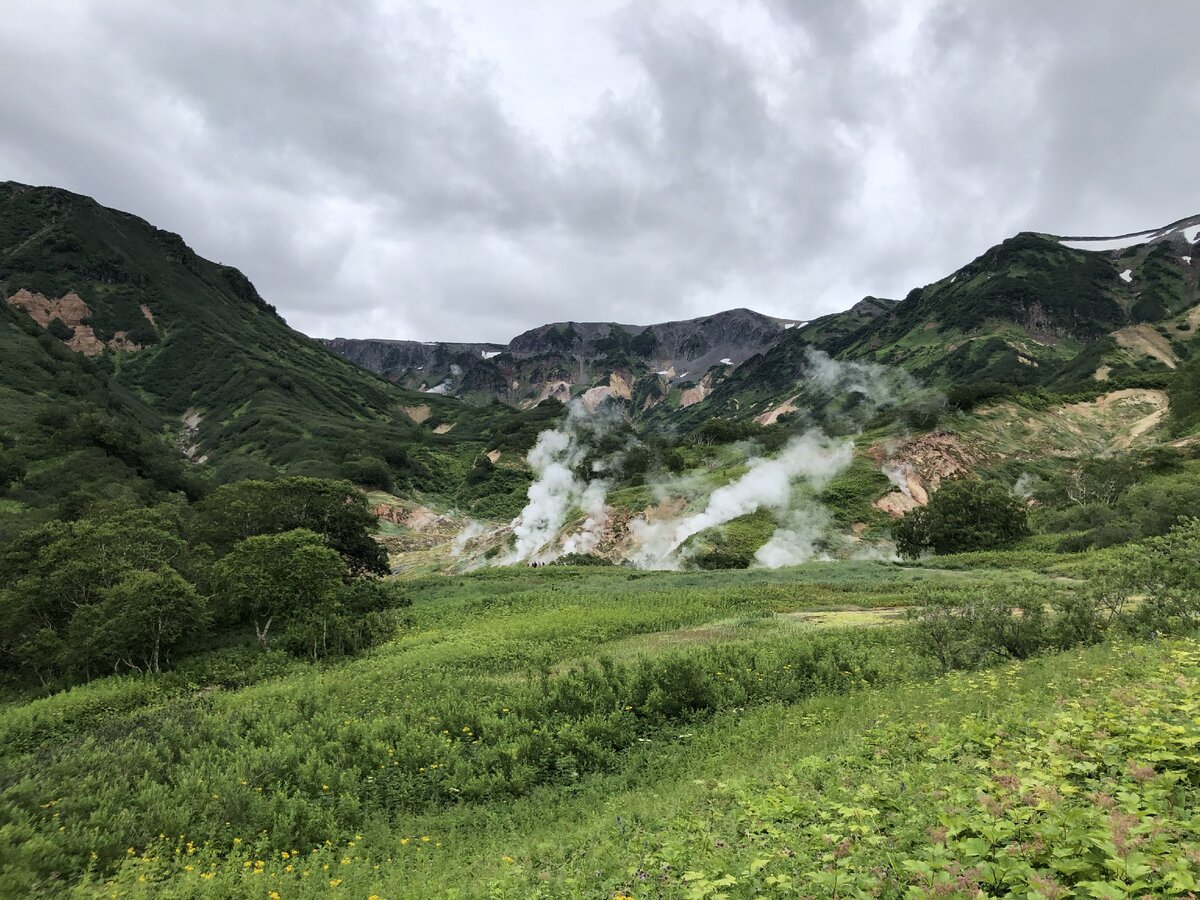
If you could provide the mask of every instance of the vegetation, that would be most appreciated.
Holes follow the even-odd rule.
[[[387,570],[382,550],[371,537],[375,525],[363,496],[344,483],[297,478],[270,483],[250,482],[224,487],[197,505],[170,504],[148,509],[128,509],[68,522],[51,522],[21,536],[0,551],[0,673],[46,685],[120,671],[159,672],[176,656],[198,647],[206,634],[230,632],[252,623],[260,646],[267,651],[278,634],[282,648],[314,657],[358,651],[389,637],[394,624],[387,611],[407,603],[394,586],[363,580]]]
[[[869,298],[847,312],[795,328],[763,355],[713,377],[706,401],[646,407],[665,382],[632,386],[639,417],[605,413],[576,425],[587,446],[560,473],[565,481],[604,472],[617,542],[630,518],[654,504],[688,510],[749,471],[748,452],[773,452],[810,426],[860,439],[853,461],[820,488],[792,485],[792,511],[809,508],[818,552],[883,556],[889,528],[904,563],[844,559],[776,570],[754,569],[755,555],[786,518],[758,508],[691,536],[682,551],[688,572],[639,572],[590,551],[542,565],[453,573],[437,547],[466,517],[505,522],[521,512],[532,477],[524,453],[565,411],[551,400],[529,410],[414,393],[359,371],[285,325],[240,272],[199,258],[176,236],[67,192],[0,185],[0,288],[83,299],[86,322],[33,318],[0,303],[0,793],[0,895],[94,897],[658,897],[1187,896],[1199,891],[1200,533],[1200,462],[1192,457],[1197,367],[1181,327],[1195,289],[1168,247],[1141,247],[1118,256],[1080,253],[1039,235],[1020,235],[900,302]],[[890,486],[879,459],[936,426],[912,464],[957,462],[973,476],[944,480],[929,502],[895,523],[874,504]],[[631,369],[663,336],[617,329],[596,344],[601,369]],[[385,548],[404,538],[438,561],[439,575],[394,574]],[[80,327],[112,346],[91,359],[67,349]],[[506,388],[481,369],[463,382],[476,401]],[[584,339],[573,324],[545,333],[563,351]],[[415,508],[437,536],[396,523]],[[1137,272],[1137,297],[1115,275],[1118,265]],[[364,488],[390,517],[384,537]],[[1127,345],[1164,340],[1151,358]],[[1165,446],[1161,419],[1183,440]],[[856,364],[837,369],[813,349]]]
[[[893,532],[898,554],[912,558],[926,552],[944,554],[1003,547],[1029,532],[1025,505],[1007,489],[998,483],[972,479],[959,479],[944,483],[931,497],[927,505],[913,510],[895,523]]]

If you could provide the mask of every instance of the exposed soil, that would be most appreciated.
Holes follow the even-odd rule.
[[[1149,324],[1126,326],[1112,334],[1118,346],[1155,359],[1174,370],[1179,364],[1179,359],[1169,341]]]
[[[884,470],[889,470],[902,485],[876,502],[875,507],[894,517],[901,517],[908,511],[917,506],[926,504],[930,493],[936,490],[942,481],[968,475],[980,459],[980,454],[971,448],[958,436],[947,432],[934,432],[913,438],[893,447],[883,444],[874,445],[866,451],[872,460]]]
[[[83,320],[91,316],[91,310],[76,293],[70,292],[57,299],[50,299],[41,294],[22,289],[6,299],[8,304],[25,312],[42,328],[48,328],[53,319],[57,319],[73,331],[73,336],[64,342],[71,350],[90,357],[100,355],[106,348],[122,351],[135,351],[143,348],[128,339],[125,331],[117,331],[108,342],[101,341],[90,324],[84,324]],[[143,306],[144,313],[149,317],[149,311]]]

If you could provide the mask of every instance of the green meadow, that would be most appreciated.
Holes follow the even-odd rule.
[[[1056,570],[932,568],[843,561],[772,571],[645,573],[618,567],[511,568],[401,582],[412,602],[394,639],[353,658],[316,663],[232,640],[158,675],[115,675],[45,696],[10,696],[0,713],[0,882],[10,896],[141,897],[446,897],[1085,896],[1187,893],[1194,885],[1200,750],[1200,645],[1185,638],[1138,640],[1112,632],[1082,650],[1043,646],[1023,660],[997,656],[948,675],[924,646],[929,624],[912,611],[951,597],[1049,595],[1080,580]]]

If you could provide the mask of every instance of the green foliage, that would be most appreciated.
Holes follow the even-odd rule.
[[[883,514],[872,505],[887,489],[890,483],[879,467],[866,458],[856,456],[848,468],[834,477],[820,493],[819,499],[829,512],[835,522],[844,527],[857,522],[871,522],[881,520]]]
[[[393,489],[393,481],[390,469],[383,460],[373,457],[359,457],[347,461],[343,464],[342,471],[346,479],[363,487],[389,491]]]
[[[926,506],[915,508],[893,526],[893,535],[900,555],[912,558],[928,551],[943,554],[1001,547],[1028,533],[1027,515],[1025,505],[1003,486],[994,482],[962,479],[944,482]]]
[[[995,593],[965,592],[929,592],[910,613],[916,649],[934,658],[943,672],[958,668],[976,668],[999,659],[1027,659],[1048,645],[1046,606],[1048,593],[1043,585],[1031,586],[1018,581],[1002,586]]]
[[[98,602],[82,607],[70,619],[67,643],[72,656],[88,670],[94,668],[118,671],[123,667],[157,673],[165,662],[169,662],[171,652],[186,640],[203,632],[207,624],[207,605],[191,584],[169,566],[156,571],[131,570],[117,583],[103,591]]]
[[[65,324],[61,319],[54,317],[49,323],[47,327],[48,333],[59,340],[64,341],[68,341],[72,339],[75,333],[73,329]]]
[[[306,529],[295,529],[284,533],[256,535],[241,541],[215,565],[214,578],[224,595],[228,617],[236,621],[253,620],[257,638],[264,649],[269,649],[271,626],[278,620],[283,631],[299,624],[310,614],[322,621],[336,614],[336,601],[334,596],[348,574],[345,562],[319,535]]]
[[[320,534],[326,543],[343,557],[352,574],[387,574],[386,551],[371,537],[378,526],[365,497],[346,482],[300,477],[291,477],[270,481],[244,481],[220,487],[194,507],[194,518],[190,531],[196,541],[208,545],[218,556],[227,553],[239,542],[253,536],[303,529]]]
[[[1196,431],[1200,423],[1200,354],[1188,360],[1179,367],[1168,386],[1169,408],[1169,417],[1172,430],[1177,434],[1187,434]]]

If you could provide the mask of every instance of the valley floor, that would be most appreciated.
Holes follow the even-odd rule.
[[[0,882],[5,896],[152,897],[520,897],[965,896],[1186,895],[1200,877],[1200,644],[1191,640],[1112,644],[941,678],[914,652],[902,611],[934,586],[986,591],[1049,582],[1052,576],[1001,570],[952,571],[842,562],[769,572],[639,573],[617,568],[506,570],[412,582],[412,623],[398,639],[365,657],[318,668],[233,647],[155,679],[112,678],[0,709]]]

